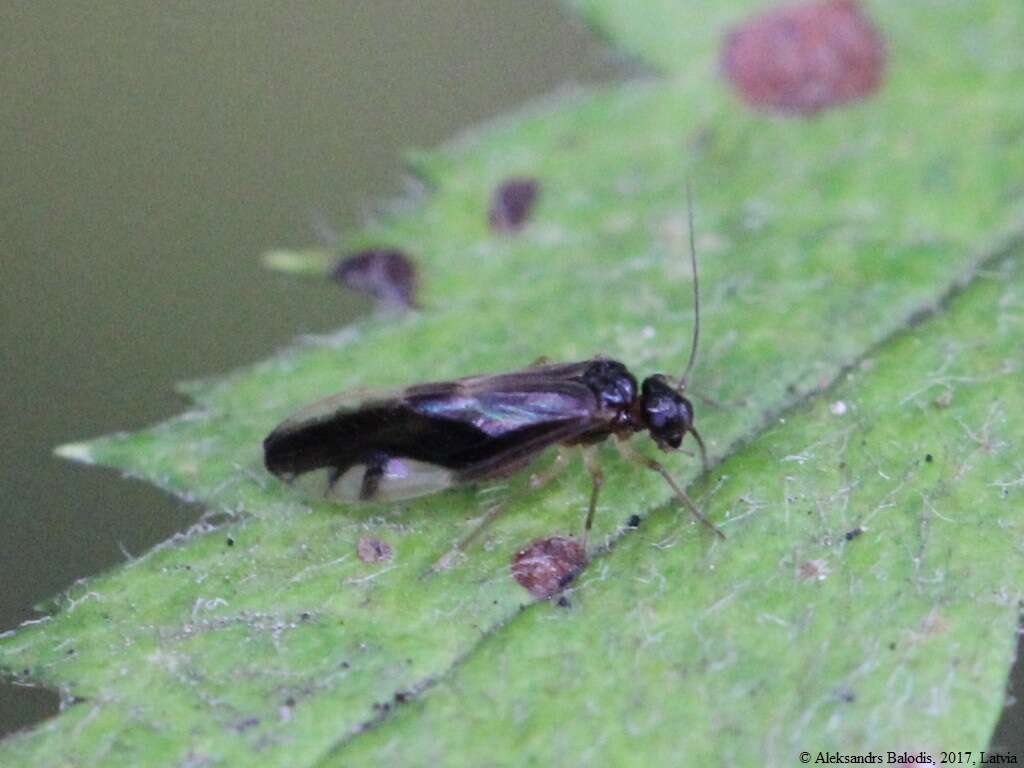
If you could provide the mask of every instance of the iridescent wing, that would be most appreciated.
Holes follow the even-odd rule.
[[[335,396],[308,407],[280,425],[264,442],[267,468],[286,478],[323,469],[328,471],[327,492],[338,498],[403,498],[433,492],[455,484],[502,475],[521,467],[550,445],[569,440],[595,427],[595,395],[580,379],[589,362],[536,367],[497,376],[481,376],[414,386],[397,395]],[[372,472],[373,483],[366,482]]]

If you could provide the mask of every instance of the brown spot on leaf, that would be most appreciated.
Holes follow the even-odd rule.
[[[390,545],[383,541],[367,537],[360,539],[357,545],[357,552],[359,559],[366,563],[376,563],[390,560],[393,555],[393,551]]]
[[[569,585],[587,562],[585,550],[579,542],[571,538],[557,536],[535,541],[515,554],[511,566],[511,572],[516,581],[535,597],[541,599],[547,599],[558,593]]]
[[[816,560],[808,561],[800,565],[797,572],[799,579],[806,581],[822,581],[826,579],[829,574],[829,568],[827,562],[821,558]]]
[[[749,105],[764,110],[810,115],[827,108],[866,98],[874,93],[882,82],[886,60],[885,44],[877,28],[856,0],[820,0],[782,7],[750,19],[726,34],[720,63],[726,76]]]
[[[355,290],[369,295],[386,305],[412,308],[416,306],[416,294],[417,280],[416,269],[410,258],[398,250],[384,248],[361,251],[343,258],[337,264],[332,273],[333,279]]]
[[[493,231],[511,234],[518,232],[525,224],[532,212],[539,190],[539,183],[533,178],[512,178],[504,181],[496,188],[492,196],[489,217],[490,225]]]

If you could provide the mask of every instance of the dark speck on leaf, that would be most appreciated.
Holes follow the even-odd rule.
[[[929,453],[925,455],[925,459],[926,463],[932,463],[933,461],[933,455]]]
[[[285,701],[285,706],[292,707],[296,706],[296,701],[294,697],[289,696]]]
[[[846,541],[851,541],[857,538],[863,534],[865,530],[859,526],[847,532],[844,536]]]
[[[627,527],[632,528],[638,528],[642,520],[639,515],[634,514],[629,517],[627,521]]]
[[[370,295],[383,305],[410,308],[416,307],[417,277],[415,267],[409,257],[395,249],[375,248],[361,251],[341,259],[331,273],[334,280],[355,290]]]
[[[238,732],[244,732],[260,724],[259,718],[252,717],[239,722],[235,727]]]
[[[877,28],[856,0],[813,0],[774,9],[750,19],[730,32],[725,39],[721,56],[722,69],[743,100],[754,108],[792,114],[811,115],[827,108],[866,98],[874,93],[882,82],[886,60],[885,44]]]
[[[571,603],[567,597],[563,595],[558,599],[556,604],[560,607],[565,608],[571,608]]]
[[[503,181],[493,192],[489,214],[489,222],[493,231],[511,234],[519,231],[525,224],[529,218],[537,198],[539,185],[535,179],[527,178],[513,178]]]
[[[235,540],[232,537],[228,536],[226,540],[226,544],[229,548],[235,544]]]
[[[535,597],[541,599],[547,599],[558,593],[570,584],[586,563],[586,554],[582,545],[574,539],[556,536],[535,541],[526,548],[516,553],[511,564],[511,572],[516,581]]]
[[[310,620],[311,616],[312,615],[308,612],[303,612],[300,616],[301,621],[306,621]]]

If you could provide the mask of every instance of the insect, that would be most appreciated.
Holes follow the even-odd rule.
[[[646,431],[661,451],[679,450],[686,434],[693,435],[706,470],[708,466],[705,444],[694,425],[694,407],[684,393],[697,356],[700,330],[699,293],[692,202],[687,191],[695,320],[690,355],[684,373],[677,381],[658,373],[639,382],[623,363],[602,357],[572,363],[539,363],[515,372],[416,385],[392,395],[357,398],[343,394],[313,404],[280,424],[263,442],[266,469],[285,481],[316,474],[323,498],[345,502],[401,500],[434,493],[460,485],[503,478],[527,467],[548,447],[560,447],[550,471],[532,478],[531,489],[538,490],[559,474],[568,462],[567,448],[580,446],[593,484],[584,529],[584,546],[592,525],[604,478],[596,457],[595,446],[611,437],[625,458],[663,476],[675,495],[699,520],[724,539],[724,535],[705,518],[661,462],[642,454],[629,441],[636,433]],[[463,550],[507,505],[494,507],[471,533],[456,544],[453,553]]]

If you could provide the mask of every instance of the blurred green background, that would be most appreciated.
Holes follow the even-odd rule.
[[[312,221],[319,215],[339,231],[357,223],[403,191],[402,150],[441,143],[467,127],[570,83],[608,80],[628,70],[555,0],[411,0],[308,2],[136,3],[117,0],[88,7],[56,2],[4,3],[0,8],[0,143],[4,165],[0,199],[0,320],[4,351],[0,417],[4,446],[0,478],[0,632],[36,615],[30,607],[84,577],[139,553],[194,522],[202,510],[176,502],[148,484],[120,481],[114,474],[57,460],[50,453],[59,443],[154,423],[182,410],[174,382],[219,373],[263,358],[297,334],[333,330],[369,308],[368,302],[335,286],[274,275],[260,268],[258,255],[269,247],[315,243]],[[55,710],[55,695],[0,684],[0,733],[17,729]]]

